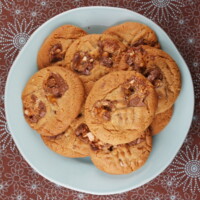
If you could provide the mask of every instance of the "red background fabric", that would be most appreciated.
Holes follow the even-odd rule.
[[[9,200],[13,199],[28,200],[61,200],[66,199],[83,200],[107,200],[116,199],[123,200],[127,199],[136,200],[196,200],[200,199],[200,119],[200,21],[200,0],[106,0],[8,0],[0,0],[0,200]],[[122,194],[101,196],[86,194],[67,189],[50,182],[42,177],[33,170],[22,157],[16,147],[7,126],[4,109],[4,91],[7,75],[12,64],[18,53],[31,35],[40,25],[49,19],[58,14],[73,8],[93,5],[123,7],[134,11],[144,15],[151,19],[163,28],[171,38],[184,58],[191,72],[195,89],[195,110],[192,125],[185,141],[176,157],[167,169],[155,179],[141,187]]]

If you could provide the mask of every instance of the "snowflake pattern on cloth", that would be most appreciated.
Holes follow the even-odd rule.
[[[199,0],[95,0],[18,0],[0,0],[0,199],[5,200],[62,200],[66,199],[81,200],[125,200],[129,199],[134,200],[196,200],[200,199],[200,100],[200,5]],[[138,188],[122,194],[100,196],[87,194],[80,192],[70,190],[50,182],[42,177],[34,170],[29,166],[18,151],[12,139],[12,135],[8,129],[4,109],[4,92],[7,75],[12,64],[18,53],[23,47],[35,29],[50,18],[60,13],[70,9],[84,6],[113,6],[126,8],[144,15],[154,21],[164,29],[171,38],[184,58],[192,74],[194,85],[196,102],[192,125],[181,149],[169,167],[152,181]]]

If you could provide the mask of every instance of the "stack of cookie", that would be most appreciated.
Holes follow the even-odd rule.
[[[146,25],[134,22],[127,22],[107,29],[103,34],[88,34],[80,28],[70,25],[65,25],[58,28],[51,33],[45,40],[38,53],[38,65],[39,71],[31,77],[24,89],[22,97],[25,118],[29,125],[41,135],[42,139],[47,146],[55,152],[64,156],[73,158],[90,156],[92,161],[96,167],[110,174],[126,174],[136,170],[142,166],[148,158],[152,149],[152,135],[158,134],[169,122],[173,112],[173,105],[180,92],[181,85],[179,69],[174,60],[165,52],[161,50],[155,33]]]

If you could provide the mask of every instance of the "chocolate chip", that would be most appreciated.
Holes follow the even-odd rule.
[[[111,146],[107,149],[110,151],[113,151],[113,146]]]
[[[135,93],[135,87],[130,84],[124,84],[126,85],[122,86],[122,90],[125,96],[125,98],[127,98],[133,94]]]
[[[67,90],[68,89],[68,85],[67,84],[64,80],[59,74],[51,73],[47,79],[48,80],[44,81],[44,85],[43,87],[45,91],[45,92],[49,93],[54,96],[52,97],[58,98],[62,97]]]
[[[37,96],[33,94],[32,93],[31,98],[34,103],[36,103],[37,99]]]
[[[50,52],[50,62],[56,62],[62,60],[63,60],[64,54],[62,52],[62,45],[58,43],[58,44],[53,45],[51,48],[49,54]]]
[[[81,113],[80,112],[76,118],[78,118],[82,117],[83,114]]]
[[[112,101],[108,100],[103,100],[101,101],[97,101],[94,105],[94,114],[99,117],[107,121],[111,119],[111,115],[110,114],[114,107],[114,105]]]
[[[145,105],[141,98],[137,96],[133,98],[131,98],[128,102],[128,106],[131,107],[141,107],[145,106]]]
[[[77,136],[85,143],[90,143],[90,141],[86,134],[90,132],[89,128],[88,127],[85,123],[83,123],[79,125],[75,130],[75,132],[76,136]]]
[[[125,144],[130,147],[130,146],[134,146],[138,144],[139,144],[145,140],[144,138],[139,138],[131,142]]]
[[[83,75],[89,75],[91,70],[93,69],[93,64],[94,60],[87,52],[81,53],[82,52],[77,52],[76,54],[75,52],[72,62],[72,69],[76,72]]]
[[[101,62],[101,64],[109,68],[111,68],[113,66],[113,62],[112,57],[102,57]]]
[[[24,116],[25,114],[25,116],[28,120],[29,121],[32,123],[37,123],[40,119],[44,117],[46,113],[46,108],[45,104],[41,101],[40,100],[38,107],[32,110],[32,111],[28,111],[28,109],[25,108]],[[26,112],[27,110],[28,112]]]
[[[150,69],[146,72],[145,73],[144,75],[146,76],[148,80],[154,84],[156,80],[162,80],[163,78],[162,74],[159,68],[157,67]]]

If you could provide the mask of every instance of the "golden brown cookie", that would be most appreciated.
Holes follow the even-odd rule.
[[[110,174],[127,174],[132,172],[138,169],[144,165],[148,158],[152,149],[152,137],[149,131],[147,130],[138,138],[133,141],[129,143],[117,145],[99,144],[97,143],[92,145],[97,147],[96,148],[92,147],[90,153],[91,159],[95,166],[101,170]]]
[[[172,117],[173,111],[173,106],[167,110],[166,111],[162,113],[156,114],[154,119],[150,126],[150,128],[152,135],[155,135],[159,133],[167,126],[170,121]]]
[[[68,49],[72,42],[78,38],[87,34],[85,31],[78,27],[71,25],[63,25],[54,30],[45,40],[40,49],[38,53],[37,61],[39,70],[40,69],[53,65],[62,66],[62,62],[65,56],[66,50]]]
[[[107,34],[108,34],[117,38],[127,46],[133,46],[135,47],[141,45],[147,45],[155,47],[159,47],[160,46],[158,42],[157,37],[154,31],[144,24],[143,24],[136,22],[125,22],[125,23],[114,26],[113,26],[109,28],[102,33]]]
[[[176,63],[167,53],[162,50],[147,46],[143,45],[145,46],[133,47],[129,48],[126,53],[123,54],[119,67],[120,69],[127,70],[134,70],[139,72],[145,76],[154,86],[157,94],[158,94],[158,108],[156,114],[162,113],[169,109],[173,105],[179,94],[181,87],[181,81],[180,72],[178,67]]]
[[[96,82],[93,87],[86,100],[85,109],[85,116],[86,122],[89,128],[93,134],[103,142],[108,143],[115,145],[130,142],[138,138],[141,133],[150,125],[154,117],[155,112],[157,108],[157,96],[153,86],[143,75],[134,71],[118,71],[107,74]]]
[[[87,143],[87,138],[86,134],[88,134],[89,130],[86,124],[83,116],[79,116],[73,121],[67,129],[67,130],[60,134],[56,136],[41,136],[43,140],[43,141],[50,149],[59,154],[68,157],[84,157],[89,156],[90,146],[88,142]],[[85,137],[80,137],[83,133]]]
[[[83,82],[86,89],[86,93],[88,94],[93,85],[96,80],[113,70],[118,66],[121,57],[121,53],[125,50],[125,46],[121,42],[114,38],[108,35],[95,34],[91,34],[85,36],[78,39],[71,45],[67,51],[65,56],[65,60],[66,68],[71,70],[78,74],[80,78]]]
[[[84,91],[82,83],[75,73],[63,68],[56,66],[52,66],[43,69],[34,74],[30,79],[26,85],[24,89],[22,94],[22,98],[24,113],[25,118],[29,125],[39,133],[43,135],[49,136],[53,136],[61,133],[66,130],[66,129],[77,116],[79,114],[82,104],[84,100]]]

